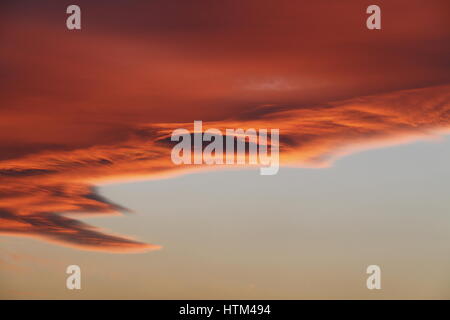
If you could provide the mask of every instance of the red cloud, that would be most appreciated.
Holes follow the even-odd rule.
[[[67,151],[54,151],[42,152],[0,162],[0,172],[2,179],[0,194],[2,200],[0,208],[0,233],[42,237],[47,240],[87,249],[124,252],[157,249],[158,246],[144,244],[124,237],[111,235],[63,214],[69,212],[105,214],[119,213],[123,209],[98,195],[94,189],[95,182],[111,179],[121,179],[145,176],[149,178],[158,178],[171,174],[178,174],[193,168],[192,166],[176,166],[171,163],[170,152],[174,143],[170,141],[171,132],[177,128],[191,129],[192,123],[154,123],[129,127],[128,139],[107,144]],[[365,148],[425,137],[450,129],[450,85],[399,91],[386,94],[361,97],[309,107],[293,107],[263,106],[226,120],[206,122],[203,128],[280,128],[281,164],[299,166],[324,166],[337,157],[358,148]]]
[[[421,1],[417,0],[377,1],[382,10],[382,30],[369,31],[365,26],[367,4],[359,0],[332,2],[327,0],[307,1],[215,1],[203,0],[174,3],[166,0],[127,1],[127,11],[119,4],[80,0],[76,3],[82,8],[82,31],[68,31],[65,26],[65,5],[43,0],[39,1],[2,2],[2,17],[0,24],[0,233],[39,237],[43,239],[86,249],[125,252],[158,248],[125,237],[113,235],[78,221],[67,213],[92,214],[117,214],[124,209],[99,196],[94,187],[98,181],[146,177],[155,179],[193,169],[172,165],[170,135],[175,128],[191,128],[193,120],[202,120],[204,128],[280,128],[281,164],[285,166],[327,166],[337,157],[358,149],[401,142],[428,136],[449,128],[450,36],[448,0]]]

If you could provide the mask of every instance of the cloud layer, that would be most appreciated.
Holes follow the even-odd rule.
[[[97,195],[94,184],[111,179],[131,179],[139,177],[157,178],[189,171],[192,166],[176,166],[171,163],[170,152],[173,145],[170,141],[171,132],[178,127],[192,130],[192,123],[164,123],[159,124],[143,124],[130,129],[128,139],[112,144],[95,146],[68,151],[51,151],[38,153],[11,160],[5,160],[0,163],[2,182],[0,189],[1,204],[0,219],[0,232],[30,236],[36,236],[68,245],[96,250],[119,251],[135,251],[158,248],[158,246],[144,244],[124,237],[111,235],[67,216],[61,213],[74,212],[85,215],[117,213],[124,209]],[[281,165],[298,166],[322,166],[330,164],[333,159],[354,150],[436,136],[450,128],[450,86],[442,86],[393,92],[381,95],[362,97],[310,107],[294,108],[279,108],[275,106],[264,106],[230,119],[204,123],[204,130],[211,128],[225,129],[230,128],[280,128]]]
[[[173,166],[170,156],[170,133],[177,128],[191,129],[194,120],[204,120],[204,128],[280,128],[281,164],[285,166],[321,167],[330,165],[336,158],[357,150],[434,137],[447,131],[450,125],[450,64],[450,29],[448,17],[448,1],[380,1],[384,26],[380,32],[365,29],[366,5],[357,0],[331,4],[327,1],[255,1],[191,1],[187,4],[171,1],[129,1],[127,10],[112,2],[80,1],[82,12],[82,32],[65,30],[65,6],[51,1],[2,2],[0,66],[0,233],[35,237],[82,249],[124,252],[158,249],[158,245],[151,245],[104,231],[77,220],[75,215],[118,214],[127,210],[99,196],[94,186],[104,181],[141,178],[156,179],[188,172],[194,167]]]

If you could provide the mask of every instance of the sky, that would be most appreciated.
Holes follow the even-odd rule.
[[[0,297],[5,298],[289,298],[449,298],[448,263],[447,175],[450,118],[449,1],[378,1],[382,11],[382,30],[368,30],[365,26],[367,1],[276,1],[127,1],[126,11],[121,1],[78,1],[82,14],[82,30],[67,30],[65,24],[67,3],[59,1],[5,1],[0,4],[0,182]],[[178,128],[192,129],[194,120],[202,120],[204,128],[279,128],[281,172],[274,176],[260,176],[257,169],[220,166],[175,166],[171,160],[171,133]],[[365,266],[375,263],[386,267],[386,287],[377,295],[365,289]],[[78,293],[65,290],[65,263],[82,265],[85,287]]]
[[[74,249],[29,238],[2,237],[0,243],[2,250],[1,297],[11,299],[231,299],[446,299],[450,296],[449,267],[450,219],[448,212],[450,136],[441,141],[424,141],[400,146],[357,153],[339,160],[331,167],[323,169],[282,168],[275,176],[260,176],[258,170],[237,170],[199,173],[161,180],[106,184],[100,187],[101,194],[131,209],[133,213],[126,216],[91,217],[82,220],[110,231],[134,235],[143,241],[161,245],[163,249],[142,254],[115,254]],[[72,264],[80,265],[82,272],[81,290],[67,290],[65,286],[65,268]],[[366,266],[376,264],[382,268],[382,290],[366,289]]]

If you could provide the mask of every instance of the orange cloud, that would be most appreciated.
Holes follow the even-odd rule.
[[[281,165],[313,167],[327,166],[337,157],[362,149],[429,137],[449,128],[449,93],[450,73],[448,59],[450,49],[449,0],[423,1],[419,0],[377,1],[382,10],[382,31],[369,31],[365,26],[366,8],[370,3],[358,0],[349,0],[345,2],[282,0],[276,2],[259,0],[237,1],[215,1],[203,0],[184,2],[161,0],[146,2],[129,0],[126,12],[121,4],[80,0],[76,3],[82,8],[82,31],[74,32],[65,29],[65,4],[52,1],[24,1],[2,3],[2,18],[0,22],[0,184],[0,233],[35,237],[85,249],[126,252],[157,249],[158,247],[100,230],[78,220],[71,214],[118,214],[125,209],[101,197],[94,186],[101,181],[143,178],[157,179],[198,169],[194,166],[173,166],[170,156],[170,133],[177,128],[190,129],[194,120],[202,120],[205,128],[280,128]]]
[[[68,151],[46,151],[0,162],[0,172],[2,179],[1,190],[0,233],[40,237],[47,240],[87,249],[125,252],[158,249],[158,246],[145,244],[120,236],[111,235],[63,214],[76,212],[83,215],[92,214],[112,214],[125,210],[96,194],[95,183],[112,179],[131,179],[135,177],[160,178],[166,175],[179,174],[199,167],[191,166],[176,166],[171,162],[170,151],[175,142],[170,141],[171,132],[177,128],[192,129],[192,123],[139,124],[130,130],[128,139],[105,145],[100,145]],[[397,91],[392,93],[361,97],[314,106],[297,108],[293,107],[262,106],[223,121],[211,121],[203,124],[204,129],[217,128],[224,131],[228,128],[280,128],[280,156],[282,165],[303,166],[326,166],[337,157],[357,149],[407,141],[438,134],[442,130],[450,130],[450,84],[426,88]]]

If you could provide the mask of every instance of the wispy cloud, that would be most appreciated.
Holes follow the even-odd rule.
[[[37,237],[67,245],[93,250],[128,252],[156,249],[160,246],[146,244],[121,236],[113,235],[63,214],[76,212],[81,215],[98,214],[117,214],[125,209],[101,197],[96,191],[95,184],[112,179],[117,180],[141,177],[157,179],[186,172],[193,167],[172,165],[170,152],[174,142],[170,141],[171,132],[177,128],[191,128],[193,123],[151,123],[129,127],[128,139],[106,144],[66,151],[46,151],[0,162],[0,174],[2,178],[0,189],[1,204],[0,219],[0,233]],[[450,85],[400,91],[333,102],[301,108],[291,107],[263,106],[222,121],[212,121],[204,123],[204,128],[280,128],[281,165],[312,167],[326,166],[338,157],[356,150],[436,136],[450,128]]]
[[[307,1],[278,0],[276,5],[267,1],[200,1],[174,3],[165,0],[127,1],[127,11],[120,3],[80,0],[76,3],[82,8],[82,31],[68,31],[64,25],[65,5],[51,1],[2,1],[0,69],[0,233],[35,237],[83,249],[125,252],[150,250],[159,248],[91,226],[77,219],[91,214],[102,215],[119,214],[126,210],[99,195],[94,187],[103,181],[143,178],[158,179],[187,172],[194,168],[172,165],[170,134],[176,128],[191,128],[193,120],[202,120],[205,128],[280,128],[281,166],[321,167],[330,165],[335,158],[358,150],[430,137],[449,128],[449,68],[450,32],[448,16],[448,0],[422,1],[379,1],[383,11],[383,28],[379,33],[365,29],[366,4],[358,0],[332,2],[327,0]]]

